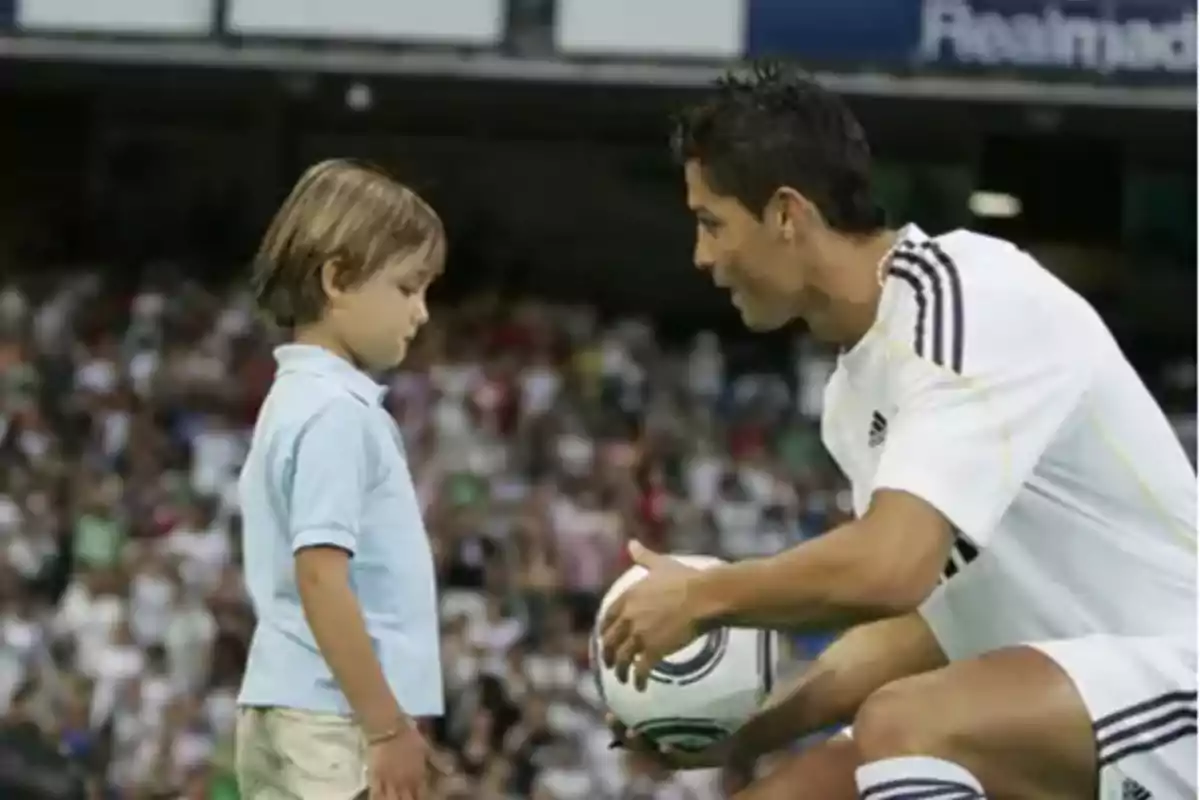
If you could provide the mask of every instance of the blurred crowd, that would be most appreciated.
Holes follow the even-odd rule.
[[[845,498],[823,457],[814,423],[830,358],[800,343],[793,359],[767,371],[732,374],[717,336],[705,333],[675,348],[662,347],[650,323],[634,319],[601,320],[587,309],[479,297],[435,312],[402,369],[388,378],[390,407],[404,433],[441,578],[443,641],[448,713],[434,731],[458,769],[438,790],[447,798],[702,798],[711,796],[712,775],[665,776],[611,748],[588,665],[587,637],[603,589],[628,565],[625,542],[634,536],[653,547],[742,557],[778,549],[822,528],[845,509]],[[122,292],[89,273],[36,278],[0,288],[0,703],[5,747],[64,755],[94,797],[235,798],[229,765],[236,693],[253,619],[241,584],[236,479],[259,403],[270,385],[277,334],[259,324],[249,297],[177,282]]]
[[[589,309],[483,296],[435,310],[403,367],[388,378],[389,406],[403,432],[439,569],[447,714],[432,730],[457,769],[437,789],[443,800],[705,800],[716,796],[714,774],[666,775],[610,744],[588,663],[588,636],[602,591],[628,564],[624,543],[634,537],[655,548],[743,557],[772,552],[820,532],[848,513],[848,495],[820,447],[817,420],[833,356],[801,338],[772,360],[742,363],[711,332],[669,345],[646,319],[601,319]],[[43,782],[40,794],[1,790],[4,798],[51,796],[54,777],[86,780],[89,798],[237,798],[230,762],[236,694],[253,620],[242,585],[236,479],[257,409],[270,383],[278,335],[259,324],[249,297],[175,281],[130,290],[107,287],[95,273],[37,276],[0,290],[0,787]],[[794,657],[807,658],[821,641],[796,640]]]

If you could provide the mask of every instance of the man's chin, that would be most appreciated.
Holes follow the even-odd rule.
[[[790,321],[787,317],[774,317],[762,314],[757,314],[752,311],[739,307],[739,312],[744,325],[748,330],[758,333],[767,333],[783,327]]]

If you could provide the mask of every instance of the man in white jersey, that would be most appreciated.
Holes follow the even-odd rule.
[[[634,546],[635,557],[652,572],[615,603],[600,625],[606,661],[643,686],[651,665],[712,625],[850,630],[727,744],[697,758],[666,754],[675,767],[699,766],[730,758],[743,764],[809,732],[853,723],[853,742],[843,736],[801,754],[736,796],[746,798],[909,800],[1076,798],[1179,800],[1196,797],[1196,476],[1164,416],[1091,306],[1009,242],[963,231],[932,237],[914,225],[888,231],[870,199],[870,153],[860,126],[840,100],[801,77],[767,65],[747,79],[727,78],[710,99],[681,118],[676,143],[698,227],[695,262],[726,288],[749,328],[766,331],[802,317],[816,336],[843,347],[826,395],[822,439],[852,483],[856,520],[778,555],[698,572]]]

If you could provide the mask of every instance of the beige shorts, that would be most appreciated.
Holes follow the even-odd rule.
[[[365,741],[357,725],[349,718],[335,715],[279,708],[240,708],[238,714],[236,736],[236,774],[242,800],[355,800],[366,795],[368,787]]]

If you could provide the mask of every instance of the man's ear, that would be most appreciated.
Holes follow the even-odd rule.
[[[783,186],[776,190],[767,206],[767,212],[764,216],[772,225],[782,239],[789,242],[795,241],[803,236],[804,231],[809,230],[814,223],[824,225],[823,220],[819,212],[807,197],[791,187]]]

